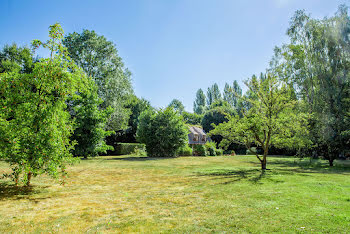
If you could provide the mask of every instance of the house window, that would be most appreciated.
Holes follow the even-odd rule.
[[[202,142],[206,142],[206,136],[204,136],[206,135],[202,136]]]
[[[198,139],[198,135],[194,135],[193,140],[194,141],[198,141],[199,137]]]

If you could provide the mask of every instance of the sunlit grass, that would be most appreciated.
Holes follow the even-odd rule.
[[[344,233],[350,230],[350,166],[345,162],[339,162],[335,168],[331,169],[326,166],[326,162],[314,161],[311,165],[308,160],[300,161],[294,158],[276,157],[269,158],[268,166],[271,170],[261,173],[257,159],[252,156],[194,157],[187,157],[159,159],[150,159],[131,156],[121,156],[117,157],[101,157],[83,161],[77,165],[70,167],[66,185],[62,186],[47,177],[41,176],[33,180],[31,189],[13,187],[9,181],[0,182],[0,232],[146,232],[151,233],[158,232],[256,232],[315,232]],[[8,169],[5,163],[0,162],[0,174]]]

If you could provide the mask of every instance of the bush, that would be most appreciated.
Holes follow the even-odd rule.
[[[194,155],[201,156],[207,156],[208,154],[207,150],[206,149],[205,145],[196,144],[195,146],[194,144]]]
[[[216,146],[215,142],[207,142],[205,145],[206,151],[207,151],[209,156],[216,156]]]
[[[185,125],[181,116],[171,108],[167,108],[159,111],[149,110],[142,112],[139,118],[139,124],[136,135],[138,141],[145,144],[146,146],[147,155],[151,157],[174,157],[182,146],[187,142],[188,138],[188,130]]]
[[[192,156],[193,150],[192,152],[192,148],[188,145],[187,144],[180,148],[179,152],[178,150],[178,155],[181,156]]]
[[[224,155],[228,155],[235,156],[236,154],[234,150],[224,150],[223,153]]]
[[[223,154],[223,149],[216,149],[215,151],[217,156],[222,156]]]
[[[145,146],[144,144],[136,143],[118,143],[115,149],[115,154],[120,155],[124,155],[131,154],[135,153],[135,151],[139,150],[143,151],[141,150],[145,151]]]
[[[255,147],[251,147],[251,148],[246,150],[246,155],[255,154],[256,154],[257,150],[257,148]]]

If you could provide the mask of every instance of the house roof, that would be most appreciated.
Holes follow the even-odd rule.
[[[203,135],[206,136],[206,134],[203,129],[195,126],[191,126],[189,129],[191,133],[203,136]]]

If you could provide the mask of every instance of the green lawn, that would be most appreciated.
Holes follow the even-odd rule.
[[[261,174],[257,160],[254,156],[184,157],[169,159],[151,159],[128,156],[111,157],[113,156],[84,160],[79,164],[69,168],[69,175],[66,186],[62,186],[45,176],[34,178],[31,189],[17,188],[7,181],[0,182],[0,232],[133,232],[157,233],[162,232],[182,233],[187,232],[205,233],[210,232],[282,232],[286,233],[307,232],[345,233],[350,231],[350,165],[339,160],[335,168],[329,169],[326,162],[315,161],[310,165],[309,160],[299,161],[298,159],[282,157],[268,157],[268,172]],[[6,164],[0,161],[0,174],[7,170]]]

